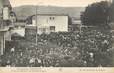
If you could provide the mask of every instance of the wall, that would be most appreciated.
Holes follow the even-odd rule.
[[[4,50],[5,46],[4,33],[0,32],[0,55],[3,55]]]
[[[3,0],[0,0],[0,15],[2,12],[3,4]]]
[[[47,31],[50,26],[55,26],[55,32],[60,32],[58,31],[63,32],[68,32],[68,16],[61,16],[57,15],[59,16],[56,16],[52,15],[54,16],[50,15],[52,16],[46,15],[39,16],[41,15],[37,16],[37,24],[38,29],[41,28],[46,27]],[[34,17],[32,21],[33,24],[31,25],[36,25],[36,18],[35,20],[36,17]],[[39,30],[38,31],[39,33]]]
[[[9,0],[0,0],[0,24],[2,26],[2,28],[0,27],[0,55],[3,55],[3,53],[5,49],[5,42],[6,40],[10,40],[10,32],[9,32],[9,25],[11,24],[7,20],[11,20],[9,19],[10,16],[9,16],[9,10],[11,9],[11,7],[9,7],[10,6]],[[3,22],[3,25],[2,25],[2,22]],[[1,17],[3,17],[3,19]],[[4,19],[4,22],[3,22]],[[5,8],[4,7],[5,6]],[[7,6],[9,6],[7,7]],[[4,10],[4,11],[3,11]],[[2,13],[3,12],[3,13]]]
[[[25,27],[17,27],[19,28],[14,28],[14,31],[13,29],[11,34],[17,33],[18,34],[23,37],[25,36]]]

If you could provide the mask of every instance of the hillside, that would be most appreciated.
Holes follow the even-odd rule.
[[[80,16],[80,12],[84,11],[85,8],[81,7],[63,7],[49,6],[37,6],[38,14],[66,14],[70,16],[71,17],[75,17],[79,18]],[[27,18],[27,17],[32,15],[36,13],[36,6],[30,5],[25,5],[27,6],[22,6],[13,8],[13,10],[16,14],[18,19],[23,19]]]

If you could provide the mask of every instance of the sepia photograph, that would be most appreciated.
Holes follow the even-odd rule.
[[[58,68],[62,67],[67,68],[74,68],[78,67],[80,68],[84,67],[88,68],[89,67],[91,68],[96,67],[100,68],[107,67],[114,67],[114,0],[0,0],[0,67],[16,68],[17,67],[33,68],[33,67],[37,68],[41,67],[54,68]],[[1,69],[0,68],[0,73],[1,73]]]

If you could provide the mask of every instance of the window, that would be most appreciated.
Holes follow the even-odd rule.
[[[50,20],[54,20],[56,18],[54,17],[50,17]]]
[[[55,32],[55,26],[50,26],[50,28],[51,32]]]
[[[3,10],[3,19],[5,20],[9,20],[9,8],[8,7],[4,7]]]

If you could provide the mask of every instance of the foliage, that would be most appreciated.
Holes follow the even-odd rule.
[[[112,15],[110,15],[111,19],[111,21],[114,21],[114,0],[110,7],[111,9],[110,13],[111,12],[110,14]]]
[[[81,20],[83,25],[96,26],[108,26],[109,18],[109,7],[108,2],[104,1],[99,2],[95,3],[94,3],[90,5],[87,7],[86,6],[85,12],[83,12],[81,16]]]

